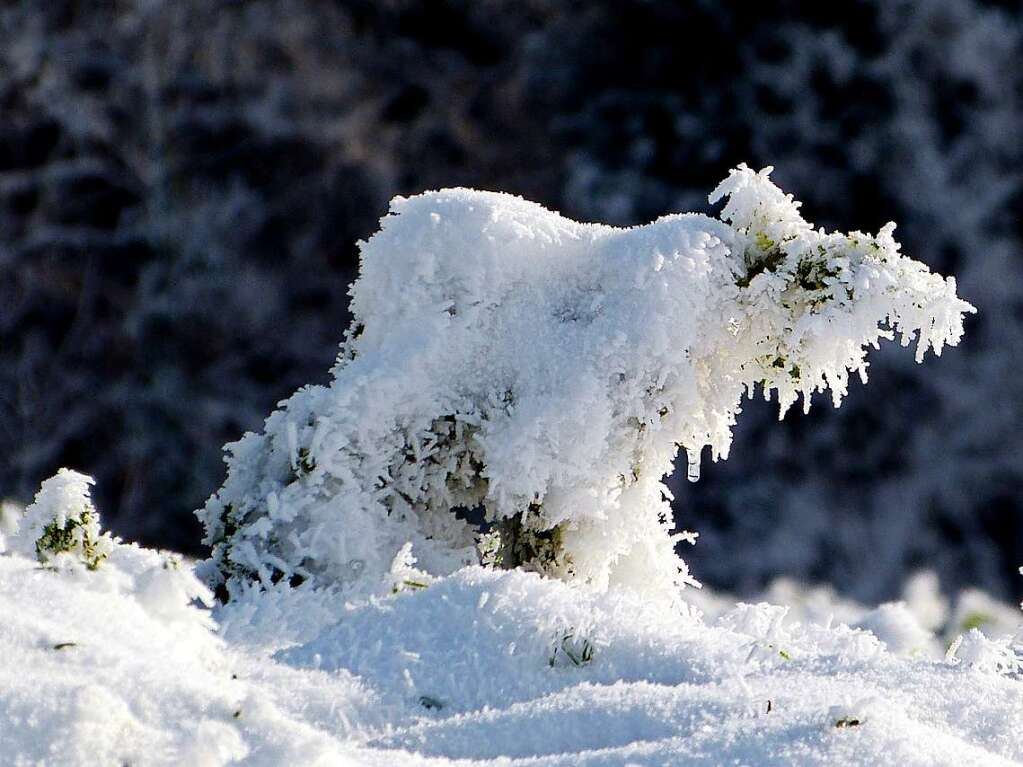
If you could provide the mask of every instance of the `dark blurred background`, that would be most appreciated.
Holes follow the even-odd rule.
[[[832,583],[845,594],[871,601],[893,596],[916,568],[936,568],[948,590],[975,583],[1005,598],[1023,592],[1016,570],[1023,561],[1023,386],[1018,369],[1023,349],[1023,19],[1017,2],[739,2],[365,1],[40,0],[2,4],[0,23],[0,496],[29,501],[39,482],[64,464],[96,475],[101,512],[116,532],[149,544],[199,553],[200,530],[191,513],[222,480],[221,445],[259,426],[274,404],[305,382],[324,382],[346,322],[347,287],[357,269],[356,240],[371,235],[391,196],[455,184],[523,194],[578,219],[633,225],[678,210],[707,210],[706,195],[736,162],[776,166],[773,179],[804,202],[804,215],[825,227],[873,230],[894,219],[906,252],[959,279],[960,293],[979,307],[963,345],[916,367],[911,352],[892,348],[874,355],[869,388],[856,385],[839,412],[822,398],[809,417],[793,412],[779,425],[773,404],[747,403],[729,462],[708,467],[695,487],[675,478],[679,522],[703,535],[686,555],[695,574],[710,585],[750,592],[778,574]]]

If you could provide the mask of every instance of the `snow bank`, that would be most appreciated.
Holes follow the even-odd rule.
[[[358,764],[349,757],[347,710],[372,706],[375,697],[351,677],[339,672],[327,686],[316,685],[311,675],[299,676],[259,659],[232,651],[217,634],[209,612],[191,600],[212,596],[176,556],[119,544],[97,570],[53,570],[19,555],[0,556],[0,647],[0,762],[6,765],[88,766],[103,765],[190,765],[214,767],[231,764],[274,765],[294,764],[317,765]],[[363,718],[376,721],[387,713],[381,707]],[[301,718],[287,712],[302,709]]]
[[[1008,646],[1011,640],[969,639],[950,662],[891,651],[873,634],[826,621],[798,624],[782,606],[735,604],[706,621],[690,610],[665,611],[625,590],[605,592],[521,572],[465,568],[424,588],[345,605],[331,590],[289,589],[281,600],[266,593],[218,608],[214,614],[229,631],[212,632],[209,612],[188,598],[203,591],[187,569],[168,567],[167,555],[118,543],[98,570],[51,570],[15,553],[0,557],[0,762],[15,765],[372,765],[496,765],[520,767],[705,764],[993,765],[1023,762],[1023,684],[991,660],[986,643]]]

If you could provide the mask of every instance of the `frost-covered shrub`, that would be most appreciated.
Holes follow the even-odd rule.
[[[1023,647],[1020,646],[1018,637],[988,638],[979,628],[971,628],[968,632],[956,638],[950,646],[946,654],[946,661],[951,664],[985,673],[1008,675],[1023,673]]]
[[[416,559],[412,552],[412,543],[406,543],[398,552],[391,564],[389,572],[392,593],[398,593],[403,591],[427,588],[434,580],[433,576],[415,567]]]
[[[990,636],[977,626],[962,625],[968,632],[958,636],[951,642],[946,654],[946,663],[986,673],[1018,676],[1023,674],[1023,625],[1019,625],[1013,634],[999,636]],[[1023,567],[1018,570],[1023,575]]]
[[[825,233],[801,218],[798,204],[761,173],[740,166],[711,194],[711,202],[727,199],[720,220],[694,214],[672,215],[632,230],[578,223],[511,195],[454,189],[395,199],[377,234],[361,246],[361,274],[351,289],[353,319],[329,385],[301,388],[266,420],[265,430],[230,445],[226,483],[198,513],[213,551],[205,572],[226,598],[250,582],[266,585],[312,579],[358,593],[389,589],[394,556],[409,542],[423,570],[439,575],[478,559],[472,515],[454,512],[483,508],[487,560],[605,587],[618,582],[670,596],[691,579],[674,546],[687,535],[671,533],[669,494],[662,482],[680,446],[686,449],[694,481],[704,446],[715,460],[726,457],[741,399],[760,385],[765,396],[777,390],[781,415],[802,395],[806,409],[814,392],[830,390],[836,407],[845,395],[851,371],[866,380],[866,350],[884,339],[918,340],[917,357],[958,342],[969,304],[956,297],[955,282],[900,254],[890,223],[878,235]]]
[[[109,534],[101,532],[99,514],[91,501],[90,486],[95,483],[92,477],[62,467],[57,474],[43,482],[33,502],[26,509],[17,534],[17,539],[24,554],[30,548],[41,563],[56,566],[80,562],[93,571],[110,554],[114,543]]]

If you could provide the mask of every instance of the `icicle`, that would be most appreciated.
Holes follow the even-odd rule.
[[[700,466],[702,447],[694,451],[687,449],[687,458],[688,462],[687,477],[688,481],[694,483],[699,481],[700,477]]]
[[[289,452],[289,462],[292,470],[296,470],[298,466],[297,429],[295,423],[289,420],[286,424],[286,432],[287,444]]]

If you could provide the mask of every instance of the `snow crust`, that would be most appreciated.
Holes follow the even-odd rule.
[[[830,391],[836,406],[846,394],[850,372],[866,380],[866,352],[884,338],[917,339],[917,358],[959,341],[969,304],[957,297],[955,282],[900,254],[891,223],[876,235],[827,233],[802,219],[798,204],[760,173],[741,165],[710,195],[725,203],[719,219],[683,213],[630,229],[579,223],[509,195],[454,188],[395,200],[378,233],[361,245],[361,273],[351,290],[354,321],[328,385],[303,387],[266,420],[265,429],[228,446],[228,478],[199,514],[214,554],[202,573],[227,598],[285,581],[338,585],[354,598],[391,589],[392,564],[409,542],[422,571],[441,576],[479,560],[475,547],[480,532],[452,510],[481,508],[489,524],[514,519],[539,554],[519,565],[596,586],[629,585],[671,602],[692,579],[675,546],[692,535],[671,532],[670,493],[662,482],[681,446],[689,456],[691,479],[696,480],[704,447],[713,459],[727,457],[740,400],[759,384],[765,395],[777,391],[781,415],[801,396],[807,409],[814,392]]]
[[[705,618],[692,609],[666,610],[626,589],[604,591],[521,572],[467,567],[428,586],[346,604],[334,590],[279,587],[215,609],[220,631],[211,630],[211,613],[190,597],[209,597],[187,568],[168,567],[168,555],[118,543],[98,570],[54,570],[13,552],[0,557],[0,723],[0,760],[10,765],[369,765],[373,767],[501,765],[507,767],[716,764],[1008,765],[1023,762],[1023,686],[1016,671],[985,661],[980,643],[1019,648],[1011,637],[987,638],[978,630],[951,661],[831,620],[807,620],[805,605],[823,597],[790,590],[793,607],[721,601]],[[580,646],[591,642],[591,658],[577,665],[559,648]],[[908,607],[899,622],[927,635]]]

